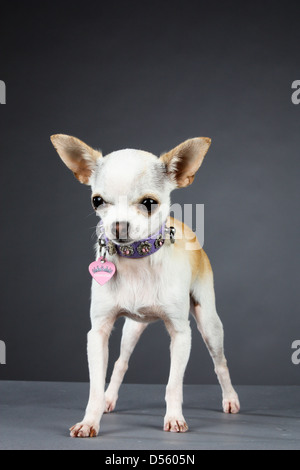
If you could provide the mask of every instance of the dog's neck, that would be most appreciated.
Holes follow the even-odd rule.
[[[157,252],[164,245],[167,233],[171,234],[170,229],[167,229],[165,223],[163,223],[159,230],[154,234],[151,235],[147,238],[128,244],[123,245],[119,245],[108,239],[105,233],[102,220],[98,225],[99,239],[100,247],[101,245],[101,241],[110,255],[118,255],[126,258],[137,259],[144,258],[153,254]]]

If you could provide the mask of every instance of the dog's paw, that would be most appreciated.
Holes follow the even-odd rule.
[[[169,432],[183,433],[189,430],[186,422],[183,416],[182,415],[180,416],[166,416],[164,422],[164,431]]]
[[[240,405],[238,396],[235,393],[233,396],[227,397],[223,399],[223,409],[224,413],[231,414],[237,414],[240,410]]]
[[[117,395],[113,395],[108,393],[105,393],[105,413],[109,413],[113,411],[114,411],[118,397]]]
[[[82,423],[78,423],[72,427],[70,429],[70,436],[73,438],[90,438],[95,437],[98,435],[99,429],[99,425],[91,424],[83,422]]]

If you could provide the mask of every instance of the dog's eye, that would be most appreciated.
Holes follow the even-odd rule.
[[[96,209],[100,206],[102,206],[105,202],[102,197],[98,195],[99,196],[94,196],[92,199],[92,203],[94,208]]]
[[[151,198],[145,198],[145,199],[141,201],[141,205],[142,205],[144,209],[146,209],[149,215],[157,208],[158,202],[155,200]]]

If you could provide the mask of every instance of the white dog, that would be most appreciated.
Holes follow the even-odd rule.
[[[94,278],[92,282],[91,317],[92,328],[88,335],[88,357],[90,376],[90,396],[83,420],[71,428],[71,437],[93,437],[98,434],[103,413],[112,411],[115,407],[119,389],[127,369],[129,360],[135,346],[148,323],[158,319],[163,319],[171,338],[171,365],[169,379],[166,390],[166,414],[164,420],[164,431],[185,432],[188,428],[182,412],[183,379],[191,348],[191,331],[189,321],[189,312],[193,315],[213,360],[217,376],[223,392],[223,409],[225,413],[237,413],[240,408],[238,397],[232,386],[223,349],[223,326],[216,312],[213,275],[210,262],[191,229],[175,219],[169,218],[171,190],[191,185],[211,142],[209,138],[196,138],[188,140],[159,158],[147,152],[129,149],[114,152],[104,157],[98,152],[76,138],[65,135],[54,135],[50,139],[63,161],[80,182],[91,186],[93,207],[100,218],[98,260],[89,268]],[[110,383],[105,394],[105,385],[108,356],[108,340],[116,319],[122,316],[126,317],[122,337],[120,357],[115,364]]]

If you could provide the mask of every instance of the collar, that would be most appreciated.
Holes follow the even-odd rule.
[[[165,223],[160,227],[159,231],[149,237],[127,245],[117,245],[112,241],[108,239],[105,233],[102,220],[101,219],[97,227],[97,233],[99,237],[100,255],[102,247],[106,251],[111,255],[117,254],[122,257],[130,258],[135,259],[143,258],[151,255],[158,251],[165,243],[165,234],[170,233],[171,242],[175,242],[174,238],[175,230],[172,226],[167,230]]]

